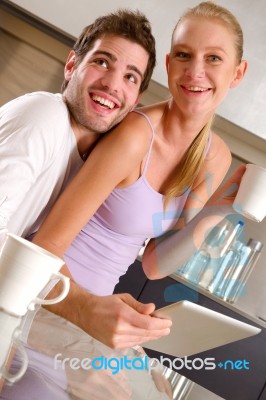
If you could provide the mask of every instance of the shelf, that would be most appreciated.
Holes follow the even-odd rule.
[[[257,317],[249,314],[242,309],[238,308],[236,303],[230,303],[223,300],[217,296],[207,291],[207,290],[200,286],[188,281],[188,280],[177,274],[171,274],[170,277],[180,283],[192,289],[205,296],[219,304],[240,315],[241,315],[251,321],[264,328],[266,328],[266,322],[265,322]]]

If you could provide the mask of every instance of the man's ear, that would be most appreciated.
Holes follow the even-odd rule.
[[[235,76],[232,82],[231,83],[230,88],[233,88],[237,86],[243,78],[245,76],[248,66],[248,65],[247,61],[243,60],[241,62],[236,68]]]
[[[71,50],[66,61],[66,62],[64,70],[64,75],[65,79],[69,81],[71,78],[76,67],[76,55],[74,51],[75,50]]]
[[[133,107],[132,106],[132,111],[135,107],[136,106],[139,104],[142,97],[143,93],[142,93],[137,96],[139,97],[137,97]]]
[[[166,60],[165,61],[167,73],[169,72],[169,61],[170,55],[168,54],[170,53],[166,54]]]

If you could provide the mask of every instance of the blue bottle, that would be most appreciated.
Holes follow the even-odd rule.
[[[220,242],[218,247],[214,248],[211,255],[211,259],[209,265],[209,271],[206,271],[200,279],[199,284],[204,287],[208,290],[213,293],[214,288],[218,285],[221,280],[223,280],[224,275],[228,268],[231,268],[230,265],[238,262],[240,255],[238,250],[233,248],[236,244],[238,238],[242,232],[244,227],[244,223],[241,219],[235,226],[229,221],[226,223],[226,227],[222,240]],[[242,247],[242,242],[239,242],[238,246]]]
[[[199,285],[205,288],[209,287],[210,283],[218,271],[223,259],[229,248],[239,235],[242,230],[243,230],[244,222],[239,220],[235,227],[230,220],[225,219],[215,226],[207,236],[201,247],[187,263],[184,267],[183,272],[183,277],[194,283]]]
[[[230,280],[230,276],[232,275],[235,268],[240,265],[241,260],[245,245],[241,241],[236,241],[232,247],[224,256],[220,266],[212,281],[208,284],[207,290],[216,295],[221,296],[225,288]]]
[[[246,290],[245,286],[248,278],[260,256],[263,245],[261,242],[253,239],[250,239],[247,244],[242,247],[241,256],[238,264],[237,264],[231,269],[230,274],[225,280],[226,284],[223,289],[220,296],[224,299],[222,300],[232,303],[234,303],[240,295],[246,295]]]

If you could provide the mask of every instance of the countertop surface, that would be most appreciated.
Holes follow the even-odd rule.
[[[190,380],[157,362],[155,364],[146,354],[142,348],[133,348],[123,351],[114,351],[96,340],[74,325],[40,307],[33,319],[30,329],[28,331],[26,322],[23,328],[23,338],[29,358],[28,368],[24,376],[15,384],[11,386],[5,385],[0,398],[13,399],[31,398],[45,398],[61,400],[85,400],[89,399],[106,400],[154,400],[181,399],[183,395],[189,400],[215,400],[222,399],[213,393],[195,384]],[[16,365],[16,357],[12,365]]]

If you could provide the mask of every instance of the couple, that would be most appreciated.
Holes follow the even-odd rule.
[[[26,237],[36,234],[33,242],[66,259],[65,273],[72,277],[70,294],[61,304],[51,306],[50,310],[62,316],[105,344],[114,348],[125,348],[168,334],[172,322],[151,317],[154,308],[152,304],[141,304],[127,294],[111,295],[116,282],[134,260],[146,238],[153,238],[163,233],[154,226],[154,217],[170,215],[170,219],[165,218],[164,230],[173,230],[178,218],[185,227],[169,237],[162,236],[157,244],[151,239],[144,253],[143,268],[149,278],[161,278],[183,265],[179,259],[184,233],[193,226],[205,204],[214,201],[215,197],[209,198],[219,186],[229,167],[231,159],[230,151],[220,138],[210,131],[212,119],[216,109],[230,88],[236,87],[246,73],[246,62],[242,60],[243,42],[242,31],[236,19],[225,9],[210,2],[204,2],[189,10],[180,18],[173,32],[170,51],[166,58],[169,88],[172,97],[167,101],[129,113],[139,101],[141,93],[146,89],[155,64],[155,46],[148,21],[142,14],[124,11],[100,18],[84,30],[70,54],[66,63],[62,96],[44,93],[30,94],[13,101],[0,109],[1,125],[1,169],[0,173],[2,201],[0,217],[9,230]],[[169,271],[169,245],[171,241],[171,256],[176,262]],[[239,182],[243,168],[227,184]],[[49,211],[60,193],[70,181],[54,208]],[[105,131],[109,131],[99,142],[99,138]],[[230,205],[233,198],[223,200]],[[49,212],[48,217],[40,229],[40,225]]]

